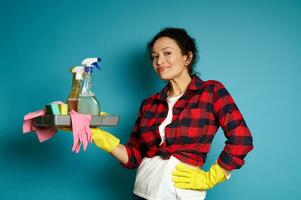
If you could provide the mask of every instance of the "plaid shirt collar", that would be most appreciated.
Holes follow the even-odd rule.
[[[203,82],[197,75],[193,75],[192,78],[192,79],[188,86],[187,90],[200,90],[201,88],[201,83]],[[160,100],[166,100],[168,92],[170,89],[170,85],[168,82],[163,89],[158,93],[157,92],[156,98]]]

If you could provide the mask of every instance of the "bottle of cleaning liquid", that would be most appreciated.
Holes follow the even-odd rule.
[[[86,114],[97,115],[99,115],[100,111],[100,106],[99,102],[96,97],[96,96],[92,91],[92,78],[91,76],[93,71],[93,67],[97,67],[99,70],[100,68],[99,64],[101,60],[100,58],[88,58],[82,61],[81,65],[85,66],[85,71],[82,88],[78,98],[78,112]]]
[[[72,88],[67,100],[68,108],[68,114],[71,110],[78,111],[78,99],[81,89],[82,82],[84,71],[85,73],[85,67],[83,66],[75,66],[70,69],[73,75],[72,84]]]

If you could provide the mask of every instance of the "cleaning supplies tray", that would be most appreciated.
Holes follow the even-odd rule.
[[[71,120],[70,115],[45,115],[47,116],[42,116],[34,118],[34,125],[37,127],[51,127],[55,126],[62,127],[71,127]],[[120,116],[100,116],[92,115],[91,119],[90,124],[91,127],[104,126],[114,126],[118,125],[119,117]]]

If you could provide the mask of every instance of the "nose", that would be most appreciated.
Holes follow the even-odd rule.
[[[159,65],[165,62],[165,60],[163,56],[158,56],[157,61],[158,66]]]

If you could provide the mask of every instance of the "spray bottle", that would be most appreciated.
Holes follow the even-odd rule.
[[[82,61],[81,65],[85,66],[85,71],[82,88],[78,98],[78,112],[86,114],[97,115],[99,115],[100,111],[100,105],[95,95],[92,91],[92,78],[91,76],[93,71],[93,67],[98,67],[96,68],[101,69],[99,65],[101,60],[100,58],[88,58]]]
[[[85,67],[83,66],[75,66],[70,69],[70,73],[71,71],[73,75],[72,84],[72,88],[67,100],[68,104],[68,112],[72,111],[70,110],[78,111],[78,100],[79,94],[81,90],[82,81],[84,72],[85,72]]]

